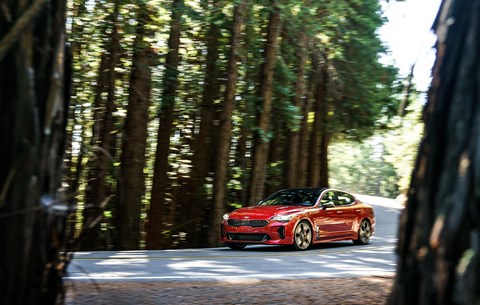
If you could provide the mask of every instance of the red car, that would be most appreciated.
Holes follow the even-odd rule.
[[[375,220],[373,208],[369,205],[362,202],[349,193],[339,190],[323,188],[308,188],[304,189],[289,189],[278,191],[265,199],[255,206],[241,208],[224,215],[221,227],[221,239],[229,248],[237,250],[242,249],[248,244],[293,245],[298,250],[305,250],[313,244],[336,241],[351,240],[356,244],[362,245],[367,244],[374,232]]]

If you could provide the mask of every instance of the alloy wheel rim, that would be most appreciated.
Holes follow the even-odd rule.
[[[360,230],[360,237],[364,242],[369,239],[371,232],[370,228],[370,224],[366,221],[364,220],[361,225]]]
[[[305,249],[310,245],[311,241],[311,231],[308,225],[304,223],[302,223],[298,225],[298,226],[295,233],[295,239],[297,246],[301,249]]]

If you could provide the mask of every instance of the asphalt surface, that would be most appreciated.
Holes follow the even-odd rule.
[[[314,279],[344,277],[381,276],[392,276],[395,270],[396,258],[394,251],[397,238],[398,220],[402,207],[398,202],[388,199],[364,196],[359,196],[361,200],[371,204],[374,208],[377,222],[375,235],[369,245],[357,246],[350,242],[328,243],[314,246],[306,251],[295,251],[290,248],[275,246],[248,246],[244,250],[236,251],[226,248],[191,249],[148,251],[120,251],[76,252],[69,267],[67,279],[77,282],[85,281],[108,282],[208,282],[216,281],[229,282],[282,279]]]

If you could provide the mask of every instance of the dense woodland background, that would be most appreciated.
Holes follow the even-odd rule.
[[[81,241],[75,248],[85,250],[218,246],[219,226],[222,214],[236,207],[255,204],[267,195],[281,188],[331,186],[354,192],[395,197],[406,189],[421,129],[419,110],[421,104],[411,82],[399,77],[395,67],[381,63],[387,51],[376,32],[385,21],[378,0],[303,1],[297,0],[232,1],[210,0],[135,1],[106,0],[70,0],[67,12],[67,32],[72,55],[72,93],[67,130],[66,169],[64,183],[77,210],[69,220],[69,234]]]

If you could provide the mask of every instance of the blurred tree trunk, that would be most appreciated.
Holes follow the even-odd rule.
[[[244,122],[240,127],[240,133],[235,153],[235,161],[234,166],[241,171],[241,181],[242,189],[238,191],[237,196],[238,200],[242,205],[246,205],[248,201],[248,183],[249,179],[248,174],[248,166],[249,160],[247,157],[249,150],[247,143],[248,142],[247,129],[248,128]],[[245,104],[239,104],[239,111],[241,112],[245,110]]]
[[[289,188],[297,187],[300,185],[299,178],[299,172],[300,168],[299,163],[299,156],[305,147],[300,145],[300,137],[301,129],[299,125],[298,130],[289,130],[287,138],[288,140],[287,148],[286,183]],[[298,108],[299,114],[302,108],[302,101],[304,101],[305,89],[305,73],[306,51],[306,37],[305,33],[300,33],[298,40],[297,54],[298,58],[298,62],[296,74],[297,79],[295,85],[295,94],[293,100],[293,105]]]
[[[281,161],[285,159],[280,157],[283,154],[285,145],[280,143],[284,143],[284,139],[282,127],[283,127],[282,120],[274,119],[272,126],[274,136],[272,138],[269,144],[270,145],[269,150],[267,166],[267,172],[266,189],[265,194],[268,195],[273,193],[283,187],[283,174],[282,176],[283,169],[283,165]],[[281,117],[280,111],[274,111],[276,112],[273,117]]]
[[[211,12],[209,28],[206,35],[207,52],[204,83],[200,117],[199,131],[194,140],[194,152],[192,166],[192,177],[187,192],[186,200],[183,204],[180,223],[190,222],[181,230],[187,233],[186,247],[193,247],[206,246],[207,240],[201,240],[202,223],[206,224],[205,211],[211,209],[211,202],[208,201],[204,186],[206,179],[211,168],[209,160],[214,151],[213,146],[213,126],[215,111],[214,102],[220,97],[220,89],[219,74],[220,66],[218,62],[220,41],[220,28],[218,24],[221,14],[220,4],[218,0],[214,0],[207,7],[207,11]]]
[[[225,98],[223,103],[218,135],[218,144],[216,153],[215,168],[215,173],[213,191],[213,199],[214,205],[213,210],[211,231],[209,235],[209,245],[214,246],[219,245],[220,227],[222,216],[225,212],[226,194],[226,190],[228,178],[228,170],[231,139],[231,133],[233,120],[232,116],[234,107],[238,74],[238,69],[237,65],[240,60],[241,36],[242,28],[244,24],[245,14],[247,4],[247,0],[243,0],[240,4],[235,7],[234,12],[234,19],[231,34],[230,51],[228,67],[228,73],[225,92]]]
[[[64,180],[68,185],[68,189],[66,192],[73,195],[78,192],[82,165],[81,161],[83,158],[82,152],[83,148],[80,149],[79,158],[75,160],[73,152],[73,142],[74,126],[78,126],[80,122],[79,117],[76,113],[81,111],[82,107],[82,102],[76,100],[78,89],[73,85],[71,95],[72,97],[68,112],[69,129],[67,127],[66,142],[65,171]],[[75,20],[81,20],[87,13],[87,9],[85,4],[85,0],[73,2],[70,12],[72,20],[72,27],[69,40],[72,58],[72,62],[76,57],[80,59],[84,51],[84,38],[85,34],[84,27],[80,26],[80,22],[75,22]],[[76,227],[77,217],[76,213],[71,213],[67,222],[66,236],[70,237],[74,237],[76,233]],[[76,78],[75,74],[82,75],[86,74],[86,65],[82,65],[76,72],[73,61],[72,64],[72,79]],[[72,205],[75,201],[75,196],[71,196],[69,200]],[[82,128],[82,134],[86,129]]]
[[[121,164],[118,179],[117,197],[115,201],[115,218],[116,236],[114,244],[115,249],[122,250],[138,249],[140,238],[140,217],[143,197],[145,189],[144,174],[146,141],[147,135],[148,111],[150,103],[151,79],[151,67],[154,63],[154,54],[148,39],[153,35],[152,30],[147,27],[150,20],[148,9],[145,4],[141,4],[138,9],[138,22],[134,44],[133,65],[130,79],[128,104],[122,145]]]
[[[319,159],[320,163],[319,180],[319,185],[317,186],[324,187],[329,187],[328,153],[329,141],[329,134],[325,126],[327,123],[326,108],[324,114],[324,124],[323,122],[324,127],[321,134],[320,143],[320,154]]]
[[[269,145],[270,121],[272,107],[273,81],[274,69],[279,35],[281,27],[281,21],[279,8],[276,0],[271,0],[272,6],[267,32],[267,38],[264,53],[264,62],[262,67],[261,80],[259,95],[262,101],[261,110],[258,116],[258,126],[255,134],[253,160],[252,171],[249,190],[248,205],[253,205],[263,199],[265,186],[266,171]]]
[[[170,25],[170,34],[168,42],[168,53],[166,57],[163,84],[162,106],[159,114],[160,122],[157,139],[157,145],[154,169],[153,183],[150,206],[148,213],[147,234],[146,245],[147,249],[158,249],[165,246],[164,236],[162,231],[168,229],[163,226],[166,215],[172,212],[165,209],[166,203],[166,194],[169,183],[168,173],[169,169],[168,154],[169,156],[170,139],[173,127],[174,107],[178,86],[178,68],[180,61],[180,54],[179,54],[181,30],[181,23],[183,6],[183,0],[174,0],[172,4],[171,20]]]
[[[317,50],[317,54],[313,54],[312,59],[313,68],[315,71],[315,102],[314,106],[315,112],[313,127],[311,134],[309,160],[309,181],[308,185],[311,187],[320,187],[324,182],[320,180],[321,164],[321,155],[322,133],[325,128],[326,110],[326,94],[327,90],[326,86],[328,77],[325,63],[321,62],[320,55]]]
[[[479,93],[480,81],[479,73],[480,69],[480,0],[454,0],[443,2],[434,28],[438,37],[437,46],[437,59],[434,66],[432,84],[424,112],[425,118],[425,135],[421,143],[408,196],[408,202],[401,216],[399,233],[397,274],[389,303],[393,305],[409,305],[424,304],[447,305],[480,304],[480,185],[477,179],[480,175],[480,97]]]
[[[119,38],[117,20],[118,19],[119,7],[118,1],[115,1],[114,10],[110,15],[109,22],[108,37],[109,41],[106,44],[104,53],[102,55],[98,77],[95,101],[93,134],[91,147],[93,155],[89,169],[89,175],[88,184],[86,192],[86,204],[83,213],[83,231],[81,246],[82,250],[96,250],[105,249],[105,237],[102,238],[100,229],[101,223],[99,219],[103,218],[103,211],[111,193],[111,189],[108,184],[107,177],[111,171],[113,160],[116,137],[116,133],[113,133],[114,127],[114,119],[113,114],[116,110],[115,99],[115,88],[116,74],[115,70],[119,60]],[[103,94],[107,92],[106,99]],[[93,223],[94,227],[90,227]]]
[[[309,137],[311,130],[310,125],[308,121],[310,112],[312,107],[312,97],[311,97],[314,86],[314,77],[310,77],[308,83],[307,95],[305,98],[305,102],[302,108],[302,115],[303,119],[301,124],[299,144],[298,163],[297,161],[298,167],[297,180],[297,185],[303,187],[307,186],[308,180],[308,168],[310,137]]]
[[[62,291],[62,279],[64,268],[58,251],[63,250],[65,223],[68,208],[61,190],[61,184],[65,143],[65,128],[68,105],[70,71],[69,62],[70,56],[65,47],[65,1],[28,1],[1,1],[0,20],[0,241],[0,281],[1,285],[0,304],[18,305],[54,304]]]

